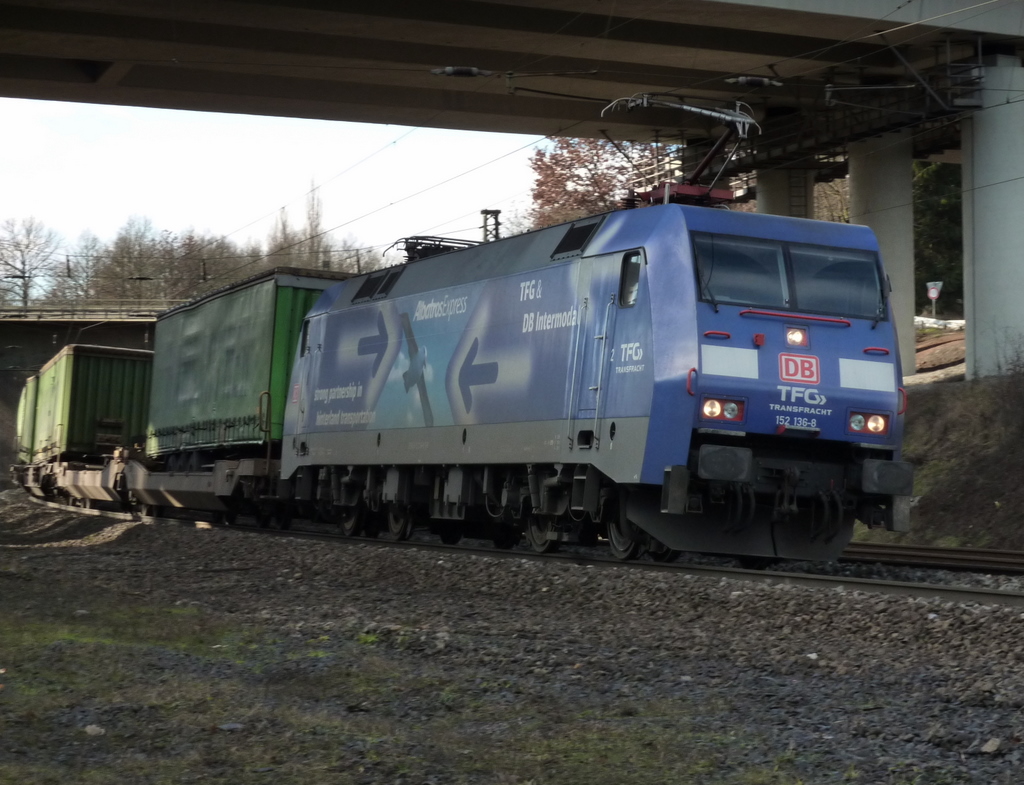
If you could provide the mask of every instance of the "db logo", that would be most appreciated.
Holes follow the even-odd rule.
[[[779,365],[780,379],[784,381],[799,382],[811,385],[816,385],[820,383],[820,374],[819,359],[815,356],[810,356],[790,354],[779,354]]]

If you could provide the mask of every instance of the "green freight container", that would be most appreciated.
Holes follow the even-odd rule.
[[[116,446],[130,446],[144,438],[151,382],[153,351],[73,344],[64,348],[41,369],[38,377],[33,438],[33,460],[96,458],[111,453]]]
[[[17,463],[23,465],[31,463],[33,456],[33,441],[35,425],[38,376],[31,376],[26,381],[21,393],[17,415]]]
[[[287,388],[303,319],[325,288],[347,278],[349,274],[279,267],[165,312],[158,319],[155,332],[155,387],[151,399],[147,451],[153,457],[177,452],[236,448],[266,444],[268,424],[271,440],[281,439]]]

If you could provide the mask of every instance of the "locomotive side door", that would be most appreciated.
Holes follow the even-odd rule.
[[[607,383],[614,327],[618,286],[618,267],[621,253],[581,259],[578,291],[584,300],[577,328],[574,386],[575,392],[570,423],[570,437],[575,448],[581,449],[598,448],[598,425],[602,409],[602,392]]]

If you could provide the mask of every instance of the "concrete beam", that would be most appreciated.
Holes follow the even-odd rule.
[[[811,170],[791,169],[776,169],[757,171],[757,212],[766,214],[813,219],[815,214],[814,195],[814,188],[816,172]]]
[[[912,3],[901,3],[895,9],[892,0],[732,0],[732,5],[743,5],[764,9],[843,16],[871,21],[871,26],[864,30],[861,40],[878,41],[870,35],[878,31],[910,25],[929,25],[982,33],[1000,34],[1019,29],[1021,23],[1020,6],[1016,3],[999,3],[985,9],[980,2],[966,3],[962,0],[924,0]]]
[[[986,63],[983,90],[983,108],[962,122],[963,145],[963,224],[967,378],[998,374],[1021,367],[1024,357],[1024,268],[1021,264],[1021,249],[1024,245],[1024,228],[1020,216],[1020,206],[1024,200],[1024,105],[1020,98],[1024,93],[1024,70],[1016,57],[999,56]]]
[[[892,284],[891,301],[897,328],[904,375],[915,373],[914,288],[914,271],[912,138],[908,131],[882,135],[849,146],[850,222],[870,227],[878,239],[883,262]]]

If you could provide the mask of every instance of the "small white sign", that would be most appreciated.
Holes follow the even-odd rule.
[[[933,301],[938,299],[942,288],[942,284],[941,280],[936,282],[929,282],[926,284],[927,288],[927,296]]]

